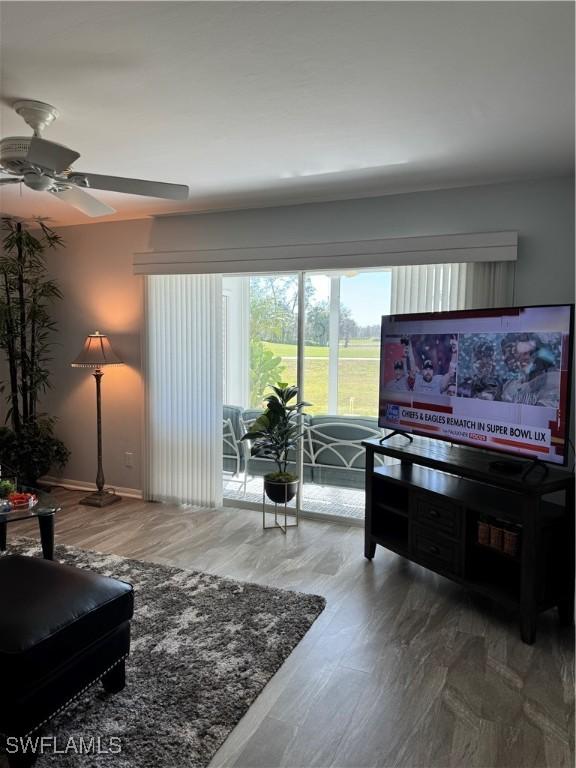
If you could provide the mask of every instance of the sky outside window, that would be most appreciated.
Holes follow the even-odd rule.
[[[387,271],[364,271],[355,273],[333,273],[340,277],[340,298],[341,304],[349,309],[353,318],[359,326],[373,325],[380,322],[381,316],[389,314],[391,297],[391,273]],[[311,282],[315,290],[314,301],[329,301],[330,295],[330,273],[309,275]]]

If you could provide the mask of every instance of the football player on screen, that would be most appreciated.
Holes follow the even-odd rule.
[[[516,374],[516,377],[506,381],[502,389],[501,400],[508,402],[559,408],[561,376],[556,364],[552,348],[544,343],[536,333],[512,333],[506,335],[501,343],[502,356],[507,367],[510,372]]]
[[[424,359],[420,370],[418,370],[415,364],[413,352],[411,344],[405,345],[405,354],[410,362],[410,370],[414,372],[412,389],[416,393],[441,394],[447,394],[449,389],[456,382],[456,377],[458,354],[458,341],[457,336],[453,334],[450,339],[451,358],[448,370],[444,375],[436,372],[434,363],[431,358]]]

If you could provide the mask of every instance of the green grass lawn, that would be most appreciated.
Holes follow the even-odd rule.
[[[343,343],[340,344],[339,355],[340,359],[360,358],[362,357],[375,358],[379,359],[380,351],[380,343],[369,340],[352,340],[347,348]],[[296,345],[267,342],[264,342],[267,348],[280,357],[296,357],[297,351]],[[304,354],[306,358],[328,358],[328,347],[314,346],[305,346]]]
[[[379,344],[340,347],[339,370],[338,412],[341,415],[376,416],[378,405],[379,359]],[[305,376],[304,399],[312,404],[307,410],[314,414],[328,414],[328,348],[306,346],[305,351]],[[277,355],[283,358],[284,366],[283,378],[290,383],[296,383],[296,345],[266,343],[267,347]]]

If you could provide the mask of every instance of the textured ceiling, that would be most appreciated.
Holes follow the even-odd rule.
[[[189,184],[190,200],[183,205],[132,196],[97,193],[119,211],[114,218],[133,218],[172,210],[228,208],[352,197],[569,172],[573,165],[574,77],[574,4],[558,2],[357,2],[341,3],[3,2],[0,17],[1,135],[28,135],[29,129],[8,106],[18,97],[50,101],[62,114],[45,135],[82,153],[75,169]],[[92,221],[45,193],[36,193],[16,185],[0,188],[0,211],[25,216],[42,215],[61,225]]]

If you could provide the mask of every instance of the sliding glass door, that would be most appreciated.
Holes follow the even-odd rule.
[[[263,397],[268,393],[267,386],[283,381],[293,384],[297,382],[298,293],[298,274],[284,274],[272,276],[231,276],[223,278],[223,319],[224,347],[223,374],[224,378],[223,451],[224,474],[223,481],[224,497],[237,502],[262,503],[263,475],[276,469],[269,460],[250,456],[249,446],[240,439],[263,410]]]
[[[239,439],[262,410],[267,386],[281,381],[300,384],[307,403],[303,443],[303,479],[301,505],[302,511],[337,517],[362,518],[364,509],[362,440],[379,434],[377,423],[379,341],[380,318],[390,310],[390,270],[350,273],[302,274],[302,296],[299,296],[299,275],[237,276],[223,278],[224,380],[224,497],[236,502],[262,503],[263,474],[273,469],[269,461],[249,456],[248,446]],[[298,308],[304,308],[303,345],[298,347]],[[298,383],[298,352],[302,355],[302,375]]]
[[[305,294],[304,397],[310,403],[308,431],[312,473],[303,479],[302,509],[332,517],[364,519],[364,451],[361,440],[380,435],[377,423],[379,362],[379,340],[381,316],[390,311],[390,271],[381,271],[311,274],[305,276]]]

